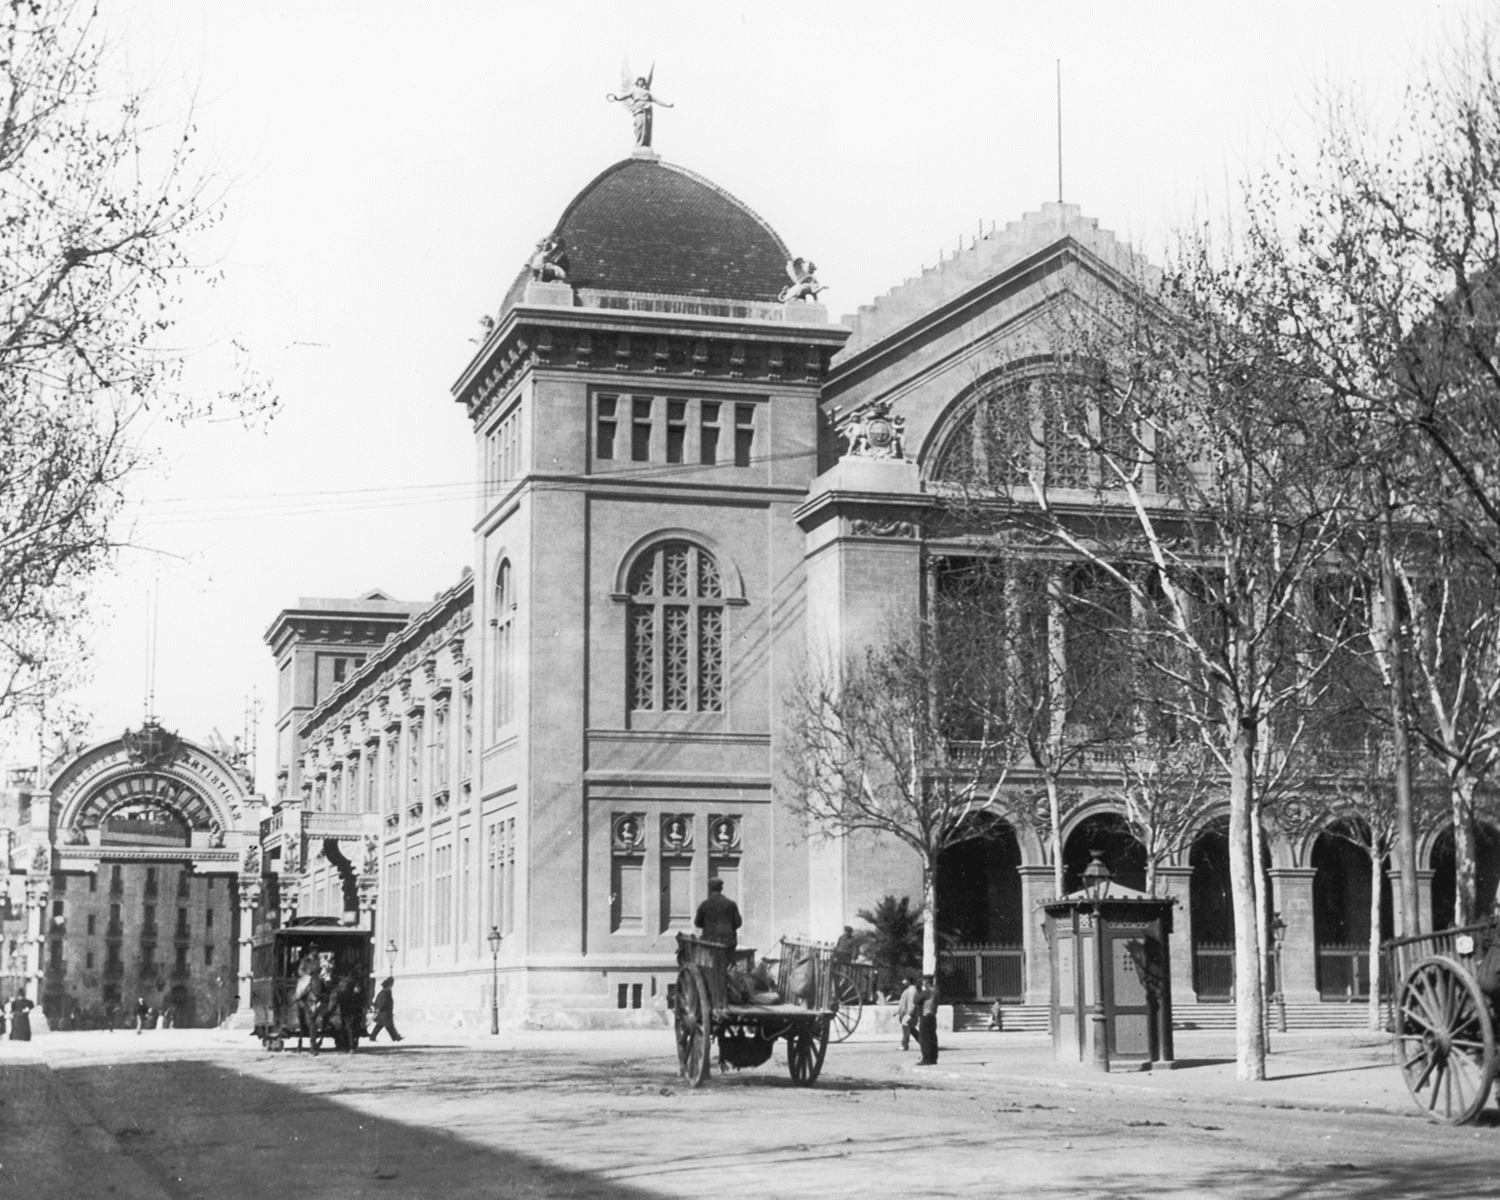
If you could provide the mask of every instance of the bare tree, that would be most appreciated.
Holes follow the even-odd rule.
[[[891,837],[911,848],[921,859],[923,882],[923,972],[936,973],[936,889],[942,854],[953,846],[990,835],[1003,812],[1001,793],[1018,751],[1013,731],[994,717],[1001,708],[994,695],[998,677],[983,642],[964,653],[954,644],[947,653],[925,624],[908,633],[896,630],[839,665],[810,669],[788,698],[789,782],[793,807],[811,828],[834,835],[870,833]]]
[[[1031,434],[970,458],[975,477],[965,490],[971,496],[991,490],[991,521],[1090,565],[1113,580],[1129,599],[1132,633],[1143,667],[1164,683],[1156,692],[1181,730],[1198,737],[1228,778],[1230,871],[1237,938],[1237,1034],[1240,1077],[1263,1079],[1265,1049],[1252,825],[1257,812],[1257,785],[1267,769],[1257,751],[1277,715],[1303,704],[1334,643],[1306,614],[1306,595],[1340,537],[1349,475],[1336,469],[1341,455],[1301,379],[1267,349],[1260,314],[1246,299],[1247,265],[1191,242],[1165,281],[1121,280],[1057,302],[1052,369],[1029,382],[1020,404],[1030,411],[1008,423]]]
[[[1213,801],[1224,778],[1216,761],[1198,739],[1168,742],[1153,737],[1135,740],[1119,753],[1122,810],[1130,832],[1140,841],[1146,852],[1146,892],[1156,895],[1158,868],[1169,859],[1181,856]]]
[[[188,242],[216,216],[192,164],[189,138],[153,132],[142,118],[142,96],[113,94],[102,82],[108,59],[91,6],[63,0],[13,0],[0,9],[0,413],[0,720],[65,688],[83,656],[80,628],[90,581],[113,560],[126,481],[145,459],[135,423],[144,411],[183,421],[210,415],[217,407],[245,416],[271,405],[256,385],[214,397],[189,397],[176,391],[181,360],[166,344],[182,285],[193,269]]]

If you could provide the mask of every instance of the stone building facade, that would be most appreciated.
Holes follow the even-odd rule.
[[[712,183],[640,149],[587,184],[556,224],[562,272],[521,272],[452,393],[473,427],[479,481],[472,570],[429,606],[400,605],[384,596],[305,602],[279,616],[267,634],[280,672],[277,797],[262,832],[266,919],[339,914],[373,926],[406,1012],[481,1021],[493,1000],[511,1021],[570,1024],[649,1020],[675,974],[673,941],[716,876],[744,911],[741,944],[771,947],[782,934],[829,938],[886,895],[920,897],[920,866],[908,850],[868,838],[828,838],[802,828],[787,799],[784,702],[808,661],[834,661],[932,605],[941,563],[969,552],[925,523],[942,467],[985,397],[1048,361],[1047,309],[1067,290],[1132,278],[1143,265],[1073,206],[1051,204],[987,235],[836,324],[815,301],[780,299],[792,253],[762,217]],[[1049,980],[1037,906],[1054,891],[1048,847],[1023,829],[953,856],[938,920],[975,951],[974,998],[1045,1004]],[[1359,989],[1361,873],[1345,852],[1317,830],[1269,842],[1273,905],[1285,921],[1284,984],[1290,1000],[1346,999]],[[1228,909],[1214,811],[1160,881],[1179,901],[1172,970],[1178,997],[1218,998]],[[1132,883],[1131,850],[1112,828],[1118,780],[1085,760],[1068,786],[1064,858],[1107,846],[1123,882]],[[1430,834],[1422,849],[1427,911],[1443,848]]]
[[[184,1026],[217,1024],[248,1003],[248,944],[260,891],[258,829],[264,802],[253,793],[242,765],[149,721],[141,728],[69,756],[39,774],[34,768],[12,771],[0,800],[0,836],[9,870],[0,881],[1,998],[24,992],[38,1005],[43,1024],[77,1026],[124,1020],[140,1000]]]

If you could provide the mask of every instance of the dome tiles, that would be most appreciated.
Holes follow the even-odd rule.
[[[787,282],[786,265],[791,256],[782,240],[760,216],[727,192],[690,171],[655,159],[631,158],[612,165],[587,185],[564,211],[551,235],[564,240],[568,264],[568,282],[578,289],[774,302]],[[523,270],[506,296],[502,311],[519,301],[530,272]]]

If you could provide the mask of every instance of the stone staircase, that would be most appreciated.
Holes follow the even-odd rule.
[[[1364,1003],[1315,1002],[1286,1005],[1288,1031],[1367,1028],[1368,1013]],[[1173,1026],[1175,1030],[1230,1030],[1234,1029],[1235,1007],[1228,1003],[1191,1003],[1174,1005]],[[1048,1032],[1050,1027],[1049,1010],[1045,1005],[1002,1005],[1002,1032]],[[984,1003],[955,1003],[954,1008],[954,1032],[983,1031],[989,1028],[990,1008]]]

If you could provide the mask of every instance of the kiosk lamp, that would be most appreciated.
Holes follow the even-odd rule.
[[[498,956],[503,938],[497,926],[493,926],[486,939],[492,952],[492,972],[491,1035],[498,1035],[499,1031],[498,1016]]]
[[[1093,915],[1097,978],[1094,990],[1094,1008],[1092,1013],[1094,1062],[1097,1069],[1108,1072],[1110,1068],[1107,1027],[1103,982],[1105,977],[1104,926],[1100,903],[1107,897],[1111,874],[1099,851],[1091,851],[1091,860],[1083,873],[1083,890],[1094,905]]]

